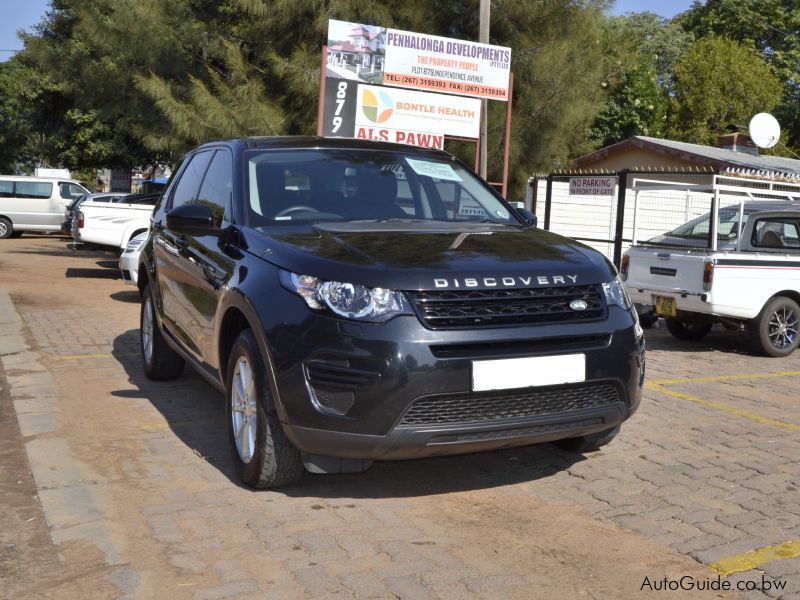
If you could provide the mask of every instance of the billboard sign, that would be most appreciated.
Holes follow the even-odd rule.
[[[476,99],[421,92],[411,90],[364,85],[359,85],[355,115],[355,125],[368,127],[377,125],[388,128],[442,134],[448,136],[472,138],[478,138],[480,126],[480,100]]]
[[[328,35],[327,76],[372,84],[417,89],[443,93],[501,100],[508,100],[511,48],[503,47],[342,21],[330,20]]]
[[[396,86],[453,94],[500,100],[508,100],[511,48],[389,29],[386,38],[386,55],[383,85]]]
[[[444,136],[477,138],[479,134],[480,112],[480,100],[394,88],[366,85],[350,80],[328,78],[326,83],[323,134],[327,137],[343,137],[400,143],[443,149]]]

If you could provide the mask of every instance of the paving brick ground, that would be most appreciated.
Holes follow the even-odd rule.
[[[59,240],[25,237],[0,248],[0,291],[7,291],[21,317],[0,352],[51,539],[67,561],[78,545],[85,549],[86,577],[97,579],[97,597],[151,597],[165,591],[178,598],[281,598],[644,597],[643,578],[716,577],[707,566],[727,557],[800,538],[800,354],[783,360],[754,357],[742,336],[716,329],[703,343],[680,343],[660,329],[648,331],[648,388],[640,410],[610,447],[587,457],[542,446],[460,457],[378,464],[362,475],[306,476],[301,485],[281,491],[253,492],[239,486],[230,468],[221,397],[190,371],[177,382],[153,383],[144,378],[139,365],[137,295],[120,281],[99,254],[68,255]],[[800,558],[786,558],[726,577],[733,583],[785,582],[785,590],[744,591],[743,598],[800,598]],[[45,596],[75,590],[63,581],[40,582],[34,590],[16,578],[8,582],[15,595]],[[31,268],[49,274],[52,286],[30,282]]]

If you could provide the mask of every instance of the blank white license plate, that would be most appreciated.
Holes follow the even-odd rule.
[[[564,384],[585,381],[586,375],[585,354],[573,354],[569,355],[532,357],[478,361],[472,361],[472,391],[481,391]]]

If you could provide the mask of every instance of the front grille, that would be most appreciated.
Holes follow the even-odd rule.
[[[526,388],[522,390],[510,390],[447,394],[420,397],[413,402],[402,418],[400,426],[411,426],[487,422],[522,418],[603,406],[621,401],[616,386],[607,383],[541,388]]]
[[[433,328],[448,328],[526,324],[542,324],[594,320],[604,317],[606,309],[601,286],[597,285],[552,287],[515,289],[414,291],[407,294],[425,324]],[[575,310],[569,306],[573,300],[584,300],[587,305],[586,310]]]
[[[603,420],[599,418],[586,420],[570,421],[520,428],[473,432],[436,436],[431,443],[446,443],[480,441],[506,439],[522,437],[528,437],[556,432],[583,429],[603,424]]]

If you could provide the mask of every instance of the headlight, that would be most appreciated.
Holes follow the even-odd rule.
[[[375,322],[382,322],[400,314],[411,314],[411,309],[403,294],[397,291],[381,288],[371,288],[349,283],[333,281],[324,281],[312,276],[302,275],[281,271],[280,278],[283,286],[301,296],[312,310],[320,310],[326,307],[334,313],[347,319]]]
[[[135,251],[139,248],[144,244],[144,240],[130,240],[126,246],[125,252],[127,253]]]
[[[607,304],[619,306],[625,310],[630,310],[632,305],[631,301],[619,277],[617,277],[613,280],[602,284]]]

